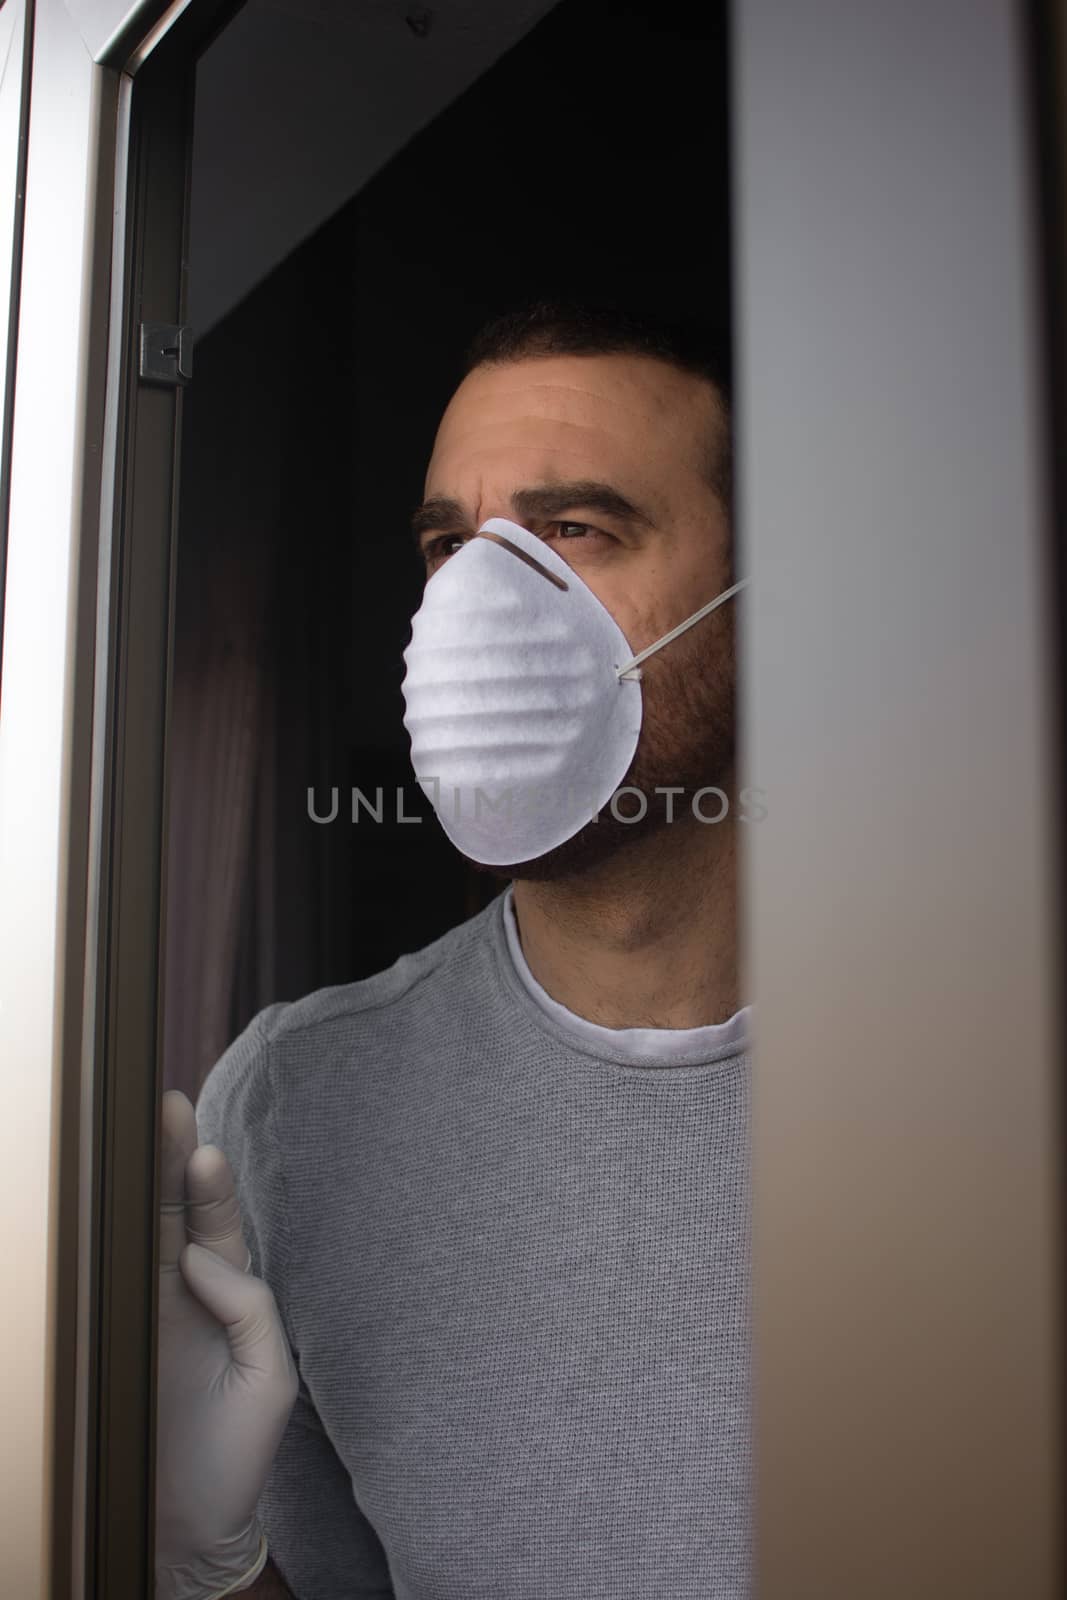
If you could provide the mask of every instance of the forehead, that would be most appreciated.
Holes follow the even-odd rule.
[[[536,357],[477,369],[461,383],[442,418],[427,476],[427,494],[458,491],[469,476],[599,477],[654,480],[670,474],[705,476],[709,457],[709,430],[716,425],[716,403],[710,385],[661,361],[638,355]]]

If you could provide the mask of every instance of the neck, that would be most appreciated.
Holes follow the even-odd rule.
[[[739,1008],[737,854],[734,805],[721,823],[665,826],[645,839],[628,844],[617,856],[594,870],[552,882],[515,881],[514,901],[523,953],[534,977],[552,998],[585,1019],[609,1027],[689,1028],[725,1022]]]

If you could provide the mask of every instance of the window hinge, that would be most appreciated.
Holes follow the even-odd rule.
[[[140,349],[139,376],[142,381],[171,386],[186,385],[192,377],[193,334],[190,327],[170,324],[142,323],[140,329]]]

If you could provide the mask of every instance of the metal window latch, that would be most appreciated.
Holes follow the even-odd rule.
[[[145,382],[170,386],[183,386],[192,379],[193,335],[190,327],[170,324],[142,323],[140,329],[139,378]]]

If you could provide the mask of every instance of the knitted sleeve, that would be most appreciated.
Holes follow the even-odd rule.
[[[387,1562],[377,1535],[356,1504],[350,1478],[336,1454],[302,1380],[298,1400],[259,1503],[259,1517],[268,1539],[271,1557],[296,1600],[394,1600]],[[286,1007],[274,1005],[258,1015],[219,1060],[205,1083],[196,1108],[200,1142],[218,1145],[227,1156],[235,1176],[253,1269],[272,1287],[299,1370],[300,1353],[293,1331],[298,1318],[289,1302],[290,1198],[287,1190],[284,1136],[279,1117],[272,1027]]]

